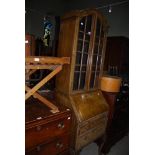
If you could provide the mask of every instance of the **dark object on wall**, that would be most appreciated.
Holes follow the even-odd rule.
[[[55,21],[55,25],[52,27],[55,27],[53,35],[52,45],[48,46],[45,46],[42,38],[36,38],[36,41],[33,35],[28,35],[29,39],[32,39],[29,37],[32,37],[35,42],[35,44],[33,44],[33,50],[33,51],[28,49],[28,50],[25,51],[30,51],[25,55],[28,56],[32,55],[31,53],[36,56],[53,56],[53,57],[57,56],[58,41],[59,37],[60,23],[60,16],[56,16],[54,17]],[[44,76],[45,76],[50,72],[47,70],[40,70],[42,71],[37,71],[33,74],[29,80],[31,86],[35,85],[37,83],[41,80],[42,80]],[[46,89],[50,90],[54,90],[55,86],[55,77],[52,79],[43,87],[41,89],[45,90]],[[28,46],[30,44],[25,44],[28,45],[24,48],[32,48],[31,46]],[[45,23],[45,28],[49,28],[46,26],[49,24]]]
[[[35,46],[36,48],[35,40],[35,36],[30,34],[26,34],[25,37],[25,56],[34,56],[35,54]]]
[[[125,37],[119,36],[115,36],[117,37],[108,37],[107,40],[106,54],[105,55],[104,71],[108,71],[110,75],[119,75],[121,76],[128,75],[129,71],[129,39]]]
[[[53,57],[57,56],[58,43],[60,28],[60,16],[55,16],[54,18],[55,22],[54,29],[54,33],[52,33],[53,38],[52,43],[50,46],[44,46],[44,43],[42,39],[41,38],[37,38],[36,41],[36,46],[35,55],[38,56],[55,56]]]
[[[44,18],[44,34],[43,38],[44,46],[47,47],[49,46],[51,31],[51,30],[53,26],[53,25],[50,20],[50,16],[47,16],[47,14]]]
[[[59,39],[58,56],[66,56],[71,58],[71,64],[65,67],[61,73],[57,75],[56,82],[56,100],[62,104],[67,106],[73,110],[73,120],[71,141],[71,145],[72,153],[78,154],[81,149],[85,146],[104,134],[107,122],[108,114],[108,106],[106,101],[98,87],[99,77],[102,76],[104,56],[105,53],[106,39],[108,28],[109,27],[106,19],[101,13],[96,10],[85,10],[81,11],[75,11],[68,13],[62,17]]]
[[[57,56],[58,41],[59,37],[60,23],[60,16],[56,16],[54,17],[55,19],[55,30],[53,34],[52,34],[54,38],[52,41],[52,46],[44,46],[43,40],[41,38],[37,38],[36,41],[36,46],[35,55],[38,56],[53,56],[53,57]],[[38,71],[32,76],[31,77],[31,81],[30,79],[32,86],[34,82],[37,82],[41,80],[44,76],[48,74],[49,71],[41,70],[42,71]],[[45,89],[54,90],[55,86],[55,77],[49,81],[42,89]]]
[[[25,134],[25,143],[26,155],[51,155],[49,154],[56,155],[58,154],[63,155],[69,155],[69,147],[70,131],[72,116],[71,118],[71,113],[70,109],[69,109],[64,106],[57,105],[59,108],[60,112],[53,114],[48,107],[42,104],[39,100],[32,98],[31,98],[26,101],[26,106],[25,104],[26,109],[25,114],[26,126],[25,124],[26,129]],[[53,94],[50,94],[50,99],[52,95]]]

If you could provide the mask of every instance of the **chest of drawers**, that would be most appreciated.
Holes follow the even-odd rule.
[[[26,123],[25,128],[25,143],[26,155],[48,155],[67,154],[65,153],[69,151],[70,131],[72,117],[71,119],[71,110],[63,106],[58,106],[60,111],[60,112],[54,114],[52,113],[51,112],[49,108],[42,104],[37,100],[33,98],[31,98],[27,101],[26,106],[26,110],[25,115],[26,113],[25,119]]]

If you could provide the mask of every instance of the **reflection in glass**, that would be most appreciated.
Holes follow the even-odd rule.
[[[93,55],[93,65],[95,65],[96,67],[97,55]]]
[[[80,66],[75,66],[75,71],[80,71]]]
[[[80,40],[78,41],[78,45],[77,49],[78,51],[82,51],[82,46],[83,42]]]
[[[83,54],[83,62],[81,63],[86,64],[87,64],[87,60],[88,54]]]
[[[86,73],[84,72],[81,73],[80,85],[80,89],[83,89],[85,85],[85,77]]]
[[[73,90],[77,90],[79,81],[79,72],[75,72],[74,75],[74,81],[73,86]]]
[[[97,54],[98,52],[98,44],[95,44],[94,50],[94,54]]]
[[[92,72],[91,75],[90,84],[90,88],[93,88],[94,86],[94,82],[95,72]]]
[[[80,31],[84,31],[85,27],[85,23],[86,17],[85,17],[81,19],[79,25],[79,29]]]
[[[81,62],[81,53],[77,52],[76,59],[76,64],[80,64]]]
[[[79,34],[78,38],[82,40],[83,40],[84,34],[83,32],[79,32]]]
[[[89,34],[85,34],[85,40],[89,42],[90,40],[90,35]]]
[[[89,44],[90,43],[86,42],[84,44],[84,52],[87,53],[88,53],[89,48]]]
[[[86,71],[86,65],[84,66],[82,66],[82,71]]]

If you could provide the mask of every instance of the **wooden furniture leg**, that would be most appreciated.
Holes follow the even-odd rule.
[[[98,145],[98,155],[103,155],[102,150],[103,147],[105,143],[106,139],[106,132],[103,137],[102,136],[101,141]],[[104,155],[105,155],[105,154],[104,153]]]

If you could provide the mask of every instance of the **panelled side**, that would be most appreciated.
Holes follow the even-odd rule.
[[[56,90],[60,92],[66,93],[70,92],[71,77],[73,70],[73,64],[75,60],[73,60],[75,56],[74,57],[74,52],[73,52],[76,45],[76,40],[77,36],[76,31],[77,27],[76,26],[77,20],[74,16],[74,18],[72,18],[65,20],[62,21],[60,31],[59,43],[58,52],[58,57],[70,57],[70,64],[72,65],[65,65],[63,66],[63,70],[57,75],[56,82]]]

